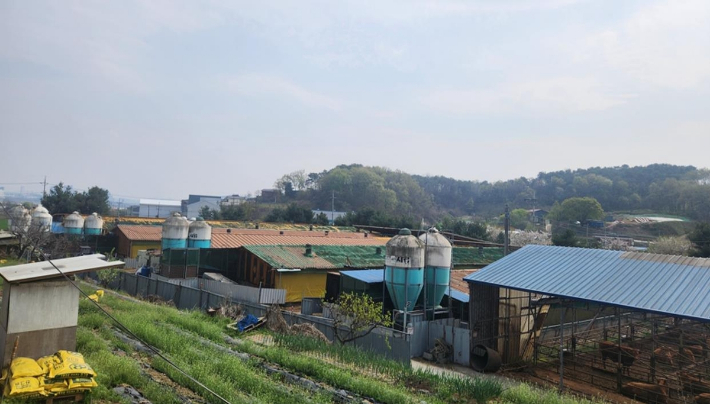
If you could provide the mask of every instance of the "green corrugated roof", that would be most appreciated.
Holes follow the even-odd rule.
[[[328,245],[312,246],[312,256],[305,256],[305,246],[263,245],[252,245],[243,247],[257,256],[275,268],[324,269],[365,268],[384,268],[385,248],[381,246],[379,255],[376,246],[342,246]],[[479,248],[453,247],[453,261],[455,267],[476,266],[483,266],[491,263],[503,257],[503,248]]]
[[[487,265],[503,257],[503,248],[495,247],[485,247],[481,248],[471,247],[453,247],[453,261],[454,267],[473,266],[480,266]]]
[[[263,245],[244,246],[244,248],[251,252],[275,268],[323,269],[358,268],[383,268],[385,247],[380,247],[380,254],[377,254],[377,246],[336,246],[332,245],[312,246],[312,256],[305,256],[305,246]]]

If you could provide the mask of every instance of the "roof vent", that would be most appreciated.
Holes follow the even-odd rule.
[[[366,238],[368,237],[368,233],[366,231],[364,234],[365,239]]]
[[[309,231],[313,231],[313,225],[311,225],[313,224],[309,225]]]
[[[227,229],[226,232],[229,234],[231,234],[231,229]]]
[[[329,230],[325,230],[325,236],[328,236],[329,234]]]
[[[310,257],[312,256],[312,246],[310,244],[306,244],[305,247],[305,254],[303,255]]]
[[[259,223],[256,223],[255,225],[255,229],[259,229]]]
[[[284,234],[284,231],[279,231],[279,234],[282,235]]]
[[[377,247],[376,250],[376,255],[381,255],[382,253],[382,249],[381,247]]]

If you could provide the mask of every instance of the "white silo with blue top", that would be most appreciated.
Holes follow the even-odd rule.
[[[201,217],[199,217],[189,225],[188,240],[188,248],[210,248],[211,244],[211,226]]]
[[[162,235],[161,248],[164,250],[170,248],[187,248],[187,240],[189,227],[189,223],[187,219],[181,216],[179,212],[175,212],[165,220],[162,226]]]

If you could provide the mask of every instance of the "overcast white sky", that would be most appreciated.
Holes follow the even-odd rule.
[[[60,181],[81,189],[97,184],[116,196],[177,199],[193,194],[243,194],[271,186],[276,178],[293,170],[320,171],[342,164],[377,165],[421,175],[440,175],[469,180],[501,180],[567,168],[667,163],[707,167],[710,154],[710,1],[576,1],[572,0],[504,1],[292,1],[288,2],[182,1],[49,1],[5,0],[0,3],[0,183]]]

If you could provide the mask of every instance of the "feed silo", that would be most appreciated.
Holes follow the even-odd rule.
[[[39,227],[43,231],[50,231],[52,224],[52,217],[46,208],[40,204],[32,211],[32,218],[31,225]]]
[[[179,212],[175,212],[165,220],[162,226],[162,235],[161,248],[164,250],[170,248],[187,248],[187,239],[189,227],[189,223],[187,219],[181,216]]]
[[[103,218],[95,212],[86,217],[84,224],[85,228],[85,235],[101,235],[103,227]]]
[[[66,234],[75,235],[81,235],[84,225],[85,219],[76,211],[71,214],[64,217],[63,224],[64,229]]]
[[[450,279],[450,271],[452,255],[452,247],[449,241],[435,228],[431,228],[425,233],[418,238],[425,244],[425,267],[424,271],[426,306],[428,308],[433,308],[440,305],[444,295],[449,287]]]
[[[205,222],[203,218],[199,217],[189,225],[188,242],[188,248],[210,248],[211,244],[211,228],[207,222]]]
[[[395,309],[403,311],[412,311],[423,287],[424,273],[424,244],[416,237],[412,235],[410,230],[405,228],[400,230],[399,234],[395,236],[386,243],[385,272],[385,284],[389,293]]]
[[[12,232],[21,233],[25,233],[29,228],[31,221],[31,216],[28,210],[21,205],[16,205],[10,212],[9,227]]]

